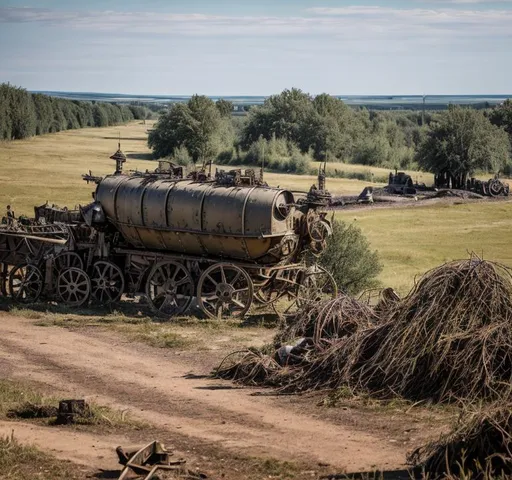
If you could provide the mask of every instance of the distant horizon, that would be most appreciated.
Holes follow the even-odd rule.
[[[26,89],[32,93],[55,93],[88,94],[129,96],[140,97],[159,97],[166,98],[170,97],[185,98],[189,98],[195,95],[203,95],[209,97],[217,97],[221,98],[225,97],[234,98],[249,98],[253,97],[260,98],[266,98],[282,92],[281,91],[270,94],[207,94],[199,92],[187,94],[177,93],[161,94],[163,93],[153,94],[144,94],[132,92],[129,93],[101,91],[63,90],[36,90]],[[358,94],[345,94],[341,93],[335,94],[324,92],[311,93],[301,89],[305,93],[315,96],[325,93],[335,97],[424,97],[487,97],[491,98],[512,97],[512,93],[460,93],[456,94],[444,93],[424,93],[412,94],[390,93]]]

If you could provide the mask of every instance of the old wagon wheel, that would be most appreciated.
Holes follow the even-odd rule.
[[[488,181],[488,189],[489,195],[494,197],[497,196],[502,195],[504,191],[504,185],[499,179],[495,178]]]
[[[43,289],[44,283],[43,276],[40,270],[35,265],[29,264],[21,264],[14,268],[9,275],[9,294],[16,302],[25,303],[33,303],[37,301]]]
[[[146,293],[150,307],[156,314],[168,317],[179,315],[185,312],[190,305],[194,294],[194,282],[190,273],[184,265],[174,261],[164,261],[155,265],[149,274],[146,285]]]
[[[231,317],[242,318],[247,312],[251,305],[253,297],[253,283],[250,277],[245,270],[235,265],[228,263],[219,263],[211,266],[204,271],[199,280],[197,290],[197,296],[199,305],[203,312],[211,318],[217,319]]]
[[[337,295],[337,286],[333,277],[325,268],[318,265],[314,265],[306,270],[304,277],[298,288],[297,297],[297,304],[300,309],[307,304],[319,302],[326,300],[335,298]]]
[[[1,263],[0,266],[0,292],[3,296],[7,296],[8,294],[8,289],[9,269],[9,265],[6,263]]]
[[[102,260],[94,263],[92,267],[92,271],[90,276],[91,284],[91,290],[92,298],[102,305],[107,305],[118,301],[124,291],[125,282],[122,270],[115,264],[111,262]]]
[[[286,295],[281,297],[280,301],[272,303],[272,307],[275,313],[280,317],[291,316],[295,315],[298,311],[308,304],[319,302],[337,297],[337,288],[335,280],[329,272],[320,266],[315,265],[297,272],[294,285],[290,283],[286,291]]]
[[[56,256],[54,260],[54,268],[57,275],[61,273],[64,269],[73,267],[74,268],[83,269],[83,262],[81,258],[77,253],[73,252],[63,252]]]
[[[77,307],[81,306],[88,301],[91,291],[91,282],[86,272],[81,269],[74,267],[63,269],[58,278],[56,288],[58,298],[67,305]]]

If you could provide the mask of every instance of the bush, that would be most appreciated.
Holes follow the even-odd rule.
[[[240,147],[227,150],[218,155],[216,163],[230,165],[240,165],[244,164],[248,165],[261,166],[263,162],[265,167],[271,170],[288,173],[306,174],[310,172],[312,159],[310,153],[303,154],[296,145],[283,139],[277,139],[274,137],[269,140],[260,137],[258,140],[252,143],[247,151],[242,151]]]
[[[173,154],[167,159],[174,164],[182,166],[189,166],[192,162],[192,158],[189,153],[186,147],[182,145],[182,146],[178,147],[173,150]]]
[[[349,294],[357,294],[364,290],[378,285],[376,277],[382,270],[377,251],[371,251],[369,242],[358,227],[333,219],[332,226],[332,234],[327,241],[327,247],[318,259],[319,264],[325,267],[333,276],[337,283],[339,290]]]

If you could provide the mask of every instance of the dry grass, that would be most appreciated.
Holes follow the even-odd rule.
[[[142,170],[155,168],[155,162],[148,160],[151,152],[147,146],[147,131],[154,123],[150,121],[145,125],[139,122],[113,127],[72,130],[10,142],[0,142],[0,208],[10,203],[17,214],[33,215],[33,206],[42,204],[47,200],[58,205],[72,207],[76,205],[89,203],[94,186],[83,181],[80,176],[90,169],[96,175],[103,175],[114,172],[114,162],[108,158],[117,148],[117,137],[121,135],[121,146],[128,159],[125,165],[125,170],[136,169]],[[269,184],[297,190],[308,190],[312,183],[316,183],[316,177],[284,174],[267,173],[265,177]],[[368,183],[355,180],[339,179],[329,179],[329,189],[335,194],[352,193],[359,193]]]
[[[465,401],[474,402],[507,397],[511,392],[512,340],[512,269],[473,257],[467,260],[448,263],[426,273],[408,296],[380,309],[378,314],[365,305],[341,296],[301,312],[278,332],[278,339],[284,338],[293,345],[293,339],[303,335],[310,337],[285,354],[283,350],[258,351],[250,350],[227,357],[215,372],[219,377],[233,379],[243,384],[279,387],[283,391],[296,393],[346,388],[359,394],[370,393],[377,398],[390,399],[398,397],[413,401],[443,403]]]
[[[335,382],[337,377],[360,391],[369,391],[378,396],[388,397],[401,396],[412,400],[442,402],[462,400],[472,402],[509,397],[512,378],[512,270],[497,264],[473,257],[467,260],[448,263],[426,273],[408,296],[402,299],[382,313],[382,325],[362,331],[348,339],[331,362],[321,359],[323,363],[339,365],[338,369],[328,369],[333,373],[330,383]]]
[[[86,204],[91,202],[91,193],[94,189],[94,184],[88,184],[82,180],[81,175],[91,169],[94,175],[104,175],[114,171],[114,161],[108,158],[117,150],[117,136],[121,135],[121,146],[128,158],[125,169],[138,169],[154,168],[156,163],[129,157],[149,155],[150,151],[147,146],[147,131],[152,125],[151,121],[144,125],[140,122],[133,122],[129,124],[113,127],[72,130],[35,137],[25,140],[6,142],[0,142],[0,207],[11,204],[17,214],[33,215],[33,206],[42,204],[47,200],[53,203],[73,207],[78,204]]]
[[[371,247],[378,250],[384,268],[378,278],[385,287],[392,287],[401,294],[406,294],[412,286],[415,277],[441,263],[464,257],[472,251],[487,259],[491,259],[512,267],[512,251],[509,247],[512,243],[512,201],[502,201],[498,202],[469,202],[456,205],[443,203],[403,208],[373,208],[353,210],[338,210],[334,216],[339,220],[355,223],[370,241]]]
[[[512,419],[511,404],[502,402],[489,406],[481,407],[469,406],[464,409],[451,432],[428,444],[415,450],[408,455],[409,462],[421,468],[433,478],[462,479],[466,480],[477,479],[487,480],[512,477]]]
[[[48,425],[53,424],[60,399],[45,394],[27,383],[8,379],[0,379],[0,418],[18,419],[42,421]],[[76,424],[100,427],[136,429],[144,428],[145,424],[132,418],[129,412],[109,408],[92,402],[88,402],[89,409],[87,415],[77,420]]]
[[[8,437],[0,437],[0,475],[3,480],[26,480],[30,479],[49,480],[75,480],[88,478],[85,472],[81,471],[77,466],[68,462],[58,460],[53,457],[42,452],[33,446],[23,445],[18,442],[14,436]]]
[[[123,307],[126,311],[118,311],[108,312],[92,309],[85,309],[78,311],[61,306],[50,307],[42,305],[33,307],[39,310],[15,307],[10,309],[10,314],[35,320],[36,325],[43,326],[57,326],[67,328],[100,328],[120,333],[133,341],[141,342],[159,348],[169,348],[179,350],[188,350],[193,349],[213,352],[244,345],[250,345],[259,347],[270,341],[274,333],[271,328],[276,324],[269,322],[265,316],[255,315],[249,317],[242,323],[238,320],[228,321],[202,320],[192,317],[180,317],[168,322],[162,321],[157,321],[141,312],[134,311],[129,307]]]

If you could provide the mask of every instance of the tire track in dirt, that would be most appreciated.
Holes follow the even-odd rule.
[[[86,330],[74,331],[59,328],[35,326],[32,321],[19,317],[0,314],[0,363],[17,376],[43,382],[76,392],[77,396],[93,397],[97,401],[120,409],[128,408],[138,417],[169,431],[208,443],[236,454],[272,457],[284,460],[328,463],[337,468],[355,471],[396,468],[402,466],[405,457],[398,447],[390,444],[375,436],[293,412],[277,405],[274,399],[267,397],[252,397],[249,390],[225,388],[231,384],[203,377],[207,372],[203,366],[182,363],[173,352],[125,342],[113,333],[89,335]]]

